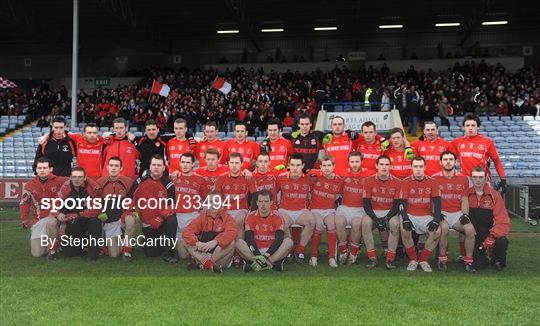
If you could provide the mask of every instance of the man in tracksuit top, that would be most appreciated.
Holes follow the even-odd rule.
[[[489,185],[486,171],[480,166],[473,168],[471,175],[474,186],[468,190],[469,210],[469,215],[472,223],[476,231],[476,244],[473,257],[475,267],[480,268],[486,267],[488,263],[486,252],[487,251],[491,257],[490,263],[498,270],[504,270],[506,267],[506,258],[508,246],[508,241],[507,237],[511,227],[510,219],[503,200],[499,192],[494,189]]]

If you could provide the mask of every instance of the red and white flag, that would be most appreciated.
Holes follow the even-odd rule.
[[[168,96],[170,91],[170,87],[168,85],[157,82],[159,81],[154,80],[152,85],[151,92],[151,93],[160,95],[166,97]]]
[[[211,87],[220,91],[224,94],[227,95],[231,90],[231,84],[227,82],[222,78],[218,76],[216,76],[216,77],[211,86]]]
[[[0,77],[0,88],[14,88],[19,87],[16,84],[9,80],[2,77]]]

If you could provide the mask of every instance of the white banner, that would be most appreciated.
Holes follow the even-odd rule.
[[[326,117],[325,117],[323,126],[324,130],[331,130],[331,121],[334,117],[339,116],[344,118],[345,122],[345,129],[360,131],[362,123],[369,121],[374,122],[378,131],[385,131],[389,130],[393,127],[391,113],[389,112],[325,112]]]

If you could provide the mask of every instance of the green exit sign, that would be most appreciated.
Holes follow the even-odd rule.
[[[111,83],[111,82],[110,78],[97,78],[93,80],[96,87],[109,87]]]

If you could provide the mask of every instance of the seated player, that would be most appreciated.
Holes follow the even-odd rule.
[[[402,218],[401,229],[402,240],[407,254],[410,260],[407,269],[409,271],[415,271],[419,264],[424,272],[433,272],[428,261],[439,240],[440,234],[440,223],[442,222],[441,209],[441,200],[439,189],[434,180],[425,175],[425,160],[421,157],[415,157],[411,162],[413,175],[403,181],[401,185],[401,189],[402,209],[401,214]],[[418,260],[418,257],[412,236],[412,229],[418,234],[428,234],[427,240]]]
[[[195,262],[188,265],[188,269],[206,269],[211,270],[217,273],[222,273],[224,268],[230,266],[235,249],[235,241],[238,231],[236,221],[221,207],[223,199],[221,194],[215,191],[208,192],[208,208],[200,212],[198,216],[185,227],[182,233],[182,238],[183,244]]]
[[[362,225],[361,229],[369,261],[365,268],[372,269],[378,265],[378,259],[374,244],[373,231],[376,227],[381,233],[387,229],[391,230],[388,236],[388,250],[386,253],[386,268],[391,270],[396,268],[394,263],[396,256],[396,251],[399,240],[399,219],[397,215],[399,211],[400,197],[400,180],[390,175],[391,163],[390,158],[383,155],[377,158],[376,163],[377,174],[366,178],[364,182],[363,205],[365,214],[362,220]]]
[[[59,242],[57,238],[58,230],[58,220],[51,214],[50,209],[46,209],[42,204],[42,200],[46,198],[51,199],[57,198],[57,194],[67,178],[55,176],[52,172],[53,168],[49,159],[42,157],[36,160],[36,176],[26,183],[22,195],[20,206],[20,216],[22,224],[24,228],[31,228],[30,245],[31,243],[31,254],[35,257],[40,257],[46,254],[49,260],[56,260],[56,248]],[[47,241],[47,245],[43,246],[42,237],[46,237]],[[32,221],[28,218],[31,210],[33,214]]]
[[[460,242],[460,248],[464,253],[465,272],[476,272],[472,266],[473,260],[473,254],[475,239],[475,230],[468,215],[469,211],[467,192],[469,188],[469,182],[468,177],[455,170],[456,156],[452,151],[445,151],[440,156],[440,160],[442,167],[442,172],[436,173],[433,177],[438,185],[441,195],[442,213],[444,220],[441,224],[441,235],[439,243],[439,259],[438,268],[442,271],[447,271],[447,250],[449,227],[465,235],[465,239],[464,243]]]
[[[303,155],[299,153],[295,153],[291,155],[289,163],[289,171],[279,175],[276,184],[276,191],[279,195],[280,200],[279,207],[279,215],[283,217],[285,221],[286,229],[295,225],[302,227],[300,239],[295,248],[294,256],[297,262],[305,262],[304,252],[305,248],[311,237],[316,224],[315,220],[310,212],[307,208],[309,204],[309,199],[311,188],[311,183],[308,177],[303,174],[304,165],[303,160]]]
[[[499,192],[492,188],[489,184],[487,173],[483,167],[479,166],[472,169],[472,178],[473,186],[468,190],[469,212],[471,221],[476,231],[476,244],[474,252],[474,265],[478,268],[485,268],[490,264],[500,271],[505,270],[508,245],[509,242],[507,238],[511,227],[509,216],[502,197]],[[490,261],[487,260],[487,253],[489,253]]]
[[[180,159],[178,176],[174,181],[177,204],[176,210],[177,226],[177,239],[181,240],[181,235],[184,228],[193,220],[197,217],[208,190],[204,178],[193,174],[193,168],[195,161],[195,156],[191,153],[183,153]],[[177,245],[178,254],[181,259],[185,259],[189,258],[189,254],[182,241],[179,241]]]
[[[335,164],[334,157],[325,154],[321,159],[321,171],[310,171],[312,185],[311,194],[311,202],[310,207],[312,215],[316,222],[316,226],[311,239],[311,256],[309,264],[315,267],[318,263],[318,253],[322,232],[325,224],[327,229],[328,255],[329,265],[334,268],[338,267],[336,260],[337,232],[335,228],[339,225],[339,229],[345,229],[346,221],[344,216],[336,216],[336,199],[341,195],[343,188],[343,179],[334,173]]]
[[[352,151],[348,157],[348,167],[343,176],[343,190],[342,203],[338,207],[336,212],[337,216],[344,216],[346,224],[336,223],[337,236],[338,240],[338,245],[340,252],[339,263],[343,265],[344,263],[353,264],[356,262],[359,250],[361,235],[361,230],[362,218],[365,214],[363,207],[363,184],[366,177],[376,173],[373,171],[363,168],[363,158],[361,153],[357,151]],[[346,226],[350,226],[350,250],[347,256],[347,239]]]
[[[273,269],[277,271],[283,271],[284,259],[289,253],[293,246],[293,241],[289,238],[285,238],[285,224],[283,219],[277,212],[272,210],[273,198],[272,193],[267,190],[261,190],[256,195],[257,210],[250,213],[245,220],[245,232],[244,239],[237,240],[236,247],[237,251],[244,260],[243,270],[246,272],[253,271],[259,271],[262,269]]]
[[[104,211],[101,212],[98,217],[104,222],[103,225],[104,236],[107,241],[107,247],[109,256],[114,258],[118,257],[121,250],[123,261],[131,261],[131,253],[133,248],[129,246],[130,240],[134,236],[135,228],[135,218],[131,215],[124,215],[121,205],[132,185],[134,180],[130,178],[121,175],[122,165],[121,158],[114,156],[107,161],[107,171],[108,175],[101,177],[96,181],[101,189],[101,196],[103,200]],[[124,239],[125,246],[121,246],[122,229],[124,229],[125,236]]]
[[[59,222],[66,224],[65,231],[66,236],[73,239],[78,239],[87,238],[91,242],[87,252],[87,256],[89,260],[97,260],[100,250],[97,242],[102,236],[102,222],[98,218],[99,210],[94,207],[88,206],[89,202],[85,200],[81,202],[81,205],[76,205],[70,209],[68,205],[65,205],[56,216]],[[71,172],[70,180],[66,181],[61,188],[58,195],[65,203],[68,198],[75,201],[79,198],[96,198],[101,196],[99,186],[91,179],[87,177],[83,168],[79,167],[74,167]],[[81,256],[86,252],[77,244],[75,240],[62,247],[64,253],[66,257]]]

